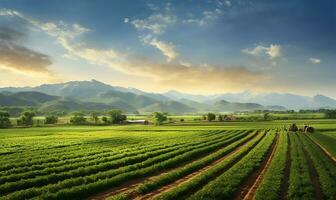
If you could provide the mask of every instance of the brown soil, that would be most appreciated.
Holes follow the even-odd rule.
[[[235,197],[234,199],[238,200],[247,199],[253,199],[253,198],[258,187],[263,177],[263,176],[267,169],[269,165],[270,164],[276,148],[275,148],[277,144],[279,135],[278,134],[273,142],[271,147],[268,152],[264,160],[258,170],[256,171],[245,180],[238,191],[239,191]]]
[[[137,198],[135,197],[139,195],[137,193],[133,191],[134,189],[145,181],[153,179],[157,176],[158,176],[178,168],[196,161],[201,158],[195,158],[197,159],[193,159],[192,162],[187,162],[182,164],[185,164],[183,165],[178,167],[170,169],[160,171],[149,177],[146,177],[132,180],[125,183],[118,187],[111,188],[111,189],[99,194],[89,197],[88,200],[101,200],[106,199],[115,195],[122,193],[128,193],[128,197],[129,195],[132,199]],[[211,153],[214,153],[218,151],[223,148],[218,148],[220,149],[216,150],[213,152]],[[251,137],[250,141],[252,139]]]
[[[214,166],[223,161],[229,157],[233,155],[237,152],[244,146],[253,139],[251,137],[251,139],[238,147],[236,149],[225,156],[205,167],[174,182],[159,189],[147,194],[143,196],[137,196],[139,197],[135,198],[136,200],[151,199],[178,186],[182,184],[190,181],[197,176]],[[240,156],[242,157],[237,158],[237,160],[225,169],[219,173],[220,174],[227,170],[228,169],[241,159],[244,155]],[[213,179],[209,179],[208,182],[209,182]],[[184,196],[186,197],[190,195],[191,194]],[[254,145],[255,146],[257,143]],[[216,175],[215,178],[217,177]]]

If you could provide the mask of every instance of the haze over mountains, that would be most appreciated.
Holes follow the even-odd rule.
[[[29,106],[38,107],[39,111],[48,112],[58,110],[70,111],[87,110],[106,110],[114,108],[121,109],[126,112],[131,112],[150,113],[156,111],[166,112],[179,114],[211,111],[216,112],[250,111],[257,110],[274,110],[299,109],[336,108],[336,100],[326,96],[318,95],[311,97],[304,96],[286,93],[266,93],[254,95],[250,92],[236,93],[229,93],[213,95],[196,95],[184,93],[172,90],[164,93],[149,93],[133,88],[118,87],[105,84],[95,80],[89,81],[74,81],[65,83],[53,84],[46,84],[35,87],[25,87],[13,88],[15,87],[0,88],[0,106]]]

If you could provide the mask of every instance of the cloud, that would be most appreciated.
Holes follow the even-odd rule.
[[[36,73],[42,74],[51,75],[51,74],[48,68],[52,63],[51,58],[47,55],[40,53],[25,47],[21,45],[24,34],[21,33],[9,28],[4,27],[0,27],[0,67],[3,68],[19,72],[23,72]]]
[[[320,64],[321,62],[321,60],[317,58],[309,58],[309,61],[313,64]]]
[[[282,49],[281,45],[276,45],[272,44],[268,47],[265,46],[259,45],[252,49],[243,49],[242,52],[250,55],[259,57],[263,56],[267,56],[271,59],[274,59],[280,57],[282,53]]]
[[[149,31],[154,34],[160,34],[164,33],[168,26],[175,23],[176,21],[176,17],[172,15],[164,15],[160,13],[156,14],[154,14],[145,19],[136,19],[131,21],[131,23],[136,29],[141,30],[145,30]]]
[[[161,41],[155,38],[147,37],[146,36],[143,40],[143,42],[152,46],[153,46],[161,51],[164,56],[166,56],[167,60],[167,62],[169,62],[175,59],[178,55],[178,54],[175,50],[175,46],[171,43],[166,43],[168,42]]]
[[[186,62],[173,62],[163,63],[149,60],[145,58],[141,58],[136,55],[125,54],[112,49],[100,49],[89,47],[84,41],[80,40],[81,36],[90,30],[78,24],[67,24],[61,21],[57,23],[50,22],[44,23],[34,19],[25,16],[15,11],[11,11],[6,14],[16,13],[14,15],[28,22],[36,28],[54,38],[68,52],[67,56],[77,59],[82,59],[90,63],[108,67],[128,74],[150,78],[154,82],[171,87],[183,88],[187,89],[196,88],[213,91],[213,88],[219,88],[222,90],[232,91],[233,89],[245,87],[251,87],[263,82],[267,77],[259,72],[252,71],[242,66],[217,66],[204,64],[202,65],[197,65]],[[175,50],[173,44],[161,41],[154,37],[149,37],[143,41],[158,49],[166,56],[169,61],[175,59],[178,55]],[[156,27],[147,29],[151,32],[161,33],[165,28],[165,26],[158,28],[154,25],[149,24],[146,19],[143,23],[148,27]],[[44,65],[40,65],[42,69],[47,69],[42,67],[49,64],[48,57],[36,53]],[[158,17],[164,21],[172,21],[163,17]]]
[[[198,26],[202,26],[206,25],[215,20],[218,19],[219,16],[223,14],[223,11],[218,8],[215,9],[211,11],[210,10],[206,11],[203,11],[202,13],[202,17],[198,18],[191,18],[184,20],[183,19],[183,23],[194,23],[200,25]]]
[[[227,0],[224,1],[226,5],[230,7],[231,5],[231,1]]]
[[[124,18],[124,23],[128,23],[129,22],[129,18]]]

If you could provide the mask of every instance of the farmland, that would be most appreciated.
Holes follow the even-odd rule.
[[[316,128],[315,133],[289,132],[283,129],[292,122],[283,120],[279,121],[253,122],[200,122],[188,121],[184,123],[168,124],[162,126],[142,125],[120,126],[60,126],[4,129],[0,131],[0,199],[194,199],[334,199],[336,195],[336,164],[335,160],[336,126],[334,120],[314,119],[306,121],[295,121],[299,125],[307,122]]]

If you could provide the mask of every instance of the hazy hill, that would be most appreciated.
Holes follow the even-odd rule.
[[[166,112],[174,114],[189,113],[197,111],[195,110],[197,109],[188,106],[179,102],[175,101],[163,101],[161,102],[155,103],[153,104],[140,109],[139,110],[139,111],[144,113],[161,112]]]

